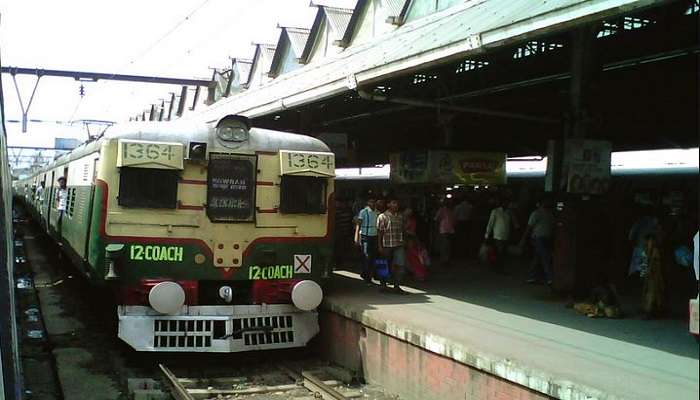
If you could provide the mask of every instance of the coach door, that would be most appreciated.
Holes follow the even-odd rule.
[[[52,206],[54,199],[56,187],[55,186],[55,170],[51,172],[50,187],[48,184],[46,189],[48,192],[45,198],[45,204],[43,205],[45,213],[45,218],[44,222],[46,231],[49,232],[50,223],[50,219],[52,216]]]

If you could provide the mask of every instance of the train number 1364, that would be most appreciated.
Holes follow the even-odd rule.
[[[175,153],[170,145],[166,145],[154,143],[139,143],[127,142],[122,144],[122,154],[124,159],[134,159],[141,160],[145,159],[152,160],[166,159],[169,161],[175,157]]]
[[[332,170],[334,167],[334,161],[331,155],[325,154],[319,154],[297,153],[290,152],[286,154],[287,158],[287,166],[291,169],[319,169]]]

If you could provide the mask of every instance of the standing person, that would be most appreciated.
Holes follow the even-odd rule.
[[[386,200],[383,198],[378,198],[376,201],[376,211],[380,214],[386,211]]]
[[[375,196],[370,193],[367,198],[366,207],[359,211],[356,221],[355,236],[354,238],[356,245],[360,246],[364,259],[363,268],[361,276],[366,283],[371,284],[374,273],[374,264],[377,257],[377,251],[378,247],[377,238],[377,221],[378,213],[376,210],[376,201]]]
[[[45,182],[41,181],[35,192],[35,201],[39,202],[40,206],[40,208],[43,201],[44,196]]]
[[[539,283],[543,281],[550,285],[552,277],[552,243],[554,224],[554,215],[552,209],[552,204],[550,200],[544,199],[538,204],[538,208],[530,214],[527,227],[520,244],[522,246],[529,236],[533,247],[534,255],[529,278],[526,283]]]
[[[451,246],[455,230],[455,215],[452,207],[452,203],[450,199],[444,199],[441,206],[438,210],[435,216],[435,220],[438,225],[438,244],[441,264],[444,268],[449,265],[451,256]]]
[[[471,221],[472,223],[473,206],[467,197],[465,195],[458,205],[454,207],[454,211],[456,222],[456,239],[459,244],[458,248],[461,256],[470,256],[470,250],[471,244],[469,241],[470,231],[472,230]]]
[[[405,232],[407,236],[412,237],[417,237],[417,219],[414,212],[412,208],[406,208],[403,213],[404,217]]]
[[[645,249],[647,242],[646,238],[650,235],[657,235],[660,229],[659,220],[655,217],[652,209],[648,206],[644,206],[640,212],[640,216],[632,226],[629,233],[628,238],[634,245],[633,252],[630,260],[629,275],[637,273],[641,274],[642,270],[646,267],[647,260]]]
[[[37,187],[36,196],[36,200],[38,204],[37,207],[39,211],[39,213],[43,218],[44,211],[45,191],[45,181],[41,181],[38,188]]]
[[[485,239],[493,238],[494,244],[496,251],[496,261],[495,266],[498,273],[505,273],[505,260],[507,245],[510,238],[511,230],[513,223],[513,219],[509,208],[510,200],[503,198],[500,202],[498,206],[491,211],[485,234]]]
[[[403,217],[399,212],[399,204],[397,198],[389,198],[387,203],[388,209],[377,217],[378,236],[378,246],[379,252],[388,262],[391,269],[391,275],[393,282],[393,292],[400,294],[406,294],[399,286],[402,278],[405,261],[404,236],[404,222]],[[387,290],[386,282],[382,280],[380,290]]]
[[[61,232],[62,220],[67,208],[68,194],[66,182],[66,178],[62,175],[58,180],[59,187],[56,196],[56,208],[58,212],[57,227],[58,232]]]
[[[662,255],[658,240],[655,235],[647,235],[645,239],[645,245],[644,250],[646,261],[640,271],[640,274],[644,280],[643,289],[643,302],[644,319],[650,319],[661,316],[664,311],[664,301],[665,281],[663,271]]]

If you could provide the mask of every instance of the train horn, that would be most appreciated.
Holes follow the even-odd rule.
[[[107,273],[104,277],[105,280],[114,280],[119,279],[119,277],[115,270],[115,261],[113,260],[109,260],[108,263],[108,269]]]

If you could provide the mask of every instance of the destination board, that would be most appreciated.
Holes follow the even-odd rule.
[[[118,142],[117,167],[130,167],[172,169],[183,169],[183,145],[179,143],[153,142],[134,140],[125,140],[123,139]]]
[[[220,154],[212,153],[209,159],[207,185],[207,214],[212,222],[245,222],[254,221],[255,213],[255,193],[257,168],[256,161],[256,156]]]

